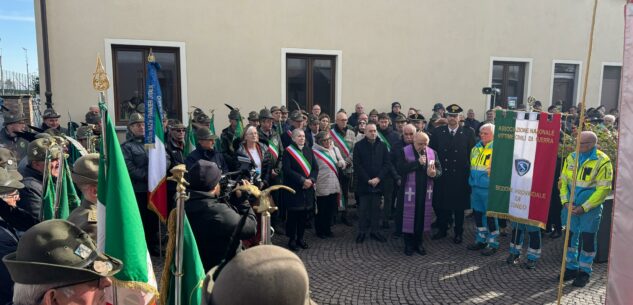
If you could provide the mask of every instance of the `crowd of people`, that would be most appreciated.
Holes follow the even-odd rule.
[[[315,104],[310,111],[274,106],[251,112],[245,118],[236,107],[228,113],[229,124],[218,136],[211,131],[211,118],[198,108],[192,113],[189,127],[177,120],[164,120],[168,168],[185,163],[190,195],[185,208],[206,271],[247,249],[260,247],[260,216],[253,211],[253,197],[235,192],[225,195],[221,180],[235,174],[261,189],[282,183],[296,192],[275,191],[272,196],[279,209],[271,216],[274,232],[287,236],[287,248],[292,251],[309,249],[305,229],[312,226],[318,239],[334,238],[333,225],[356,226],[355,243],[386,242],[387,238],[401,238],[404,255],[425,255],[424,232],[435,240],[448,238],[450,229],[453,244],[462,244],[465,213],[471,211],[476,227],[475,241],[464,248],[489,256],[500,250],[498,235],[513,234],[506,262],[534,270],[540,256],[543,231],[538,227],[487,217],[489,177],[494,141],[494,109],[488,110],[483,121],[478,121],[473,110],[464,111],[459,105],[435,104],[428,121],[420,110],[413,108],[404,113],[400,102],[392,102],[390,112],[368,111],[360,102],[350,114],[341,109],[331,116]],[[41,128],[28,128],[23,113],[4,112],[4,127],[0,132],[0,252],[3,256],[17,251],[31,228],[42,230],[41,217],[44,175],[50,172],[54,180],[58,173],[63,152],[51,149],[60,137],[75,137],[90,153],[74,160],[71,177],[83,196],[82,204],[70,214],[68,221],[96,241],[98,219],[96,210],[99,157],[97,143],[101,125],[99,107],[90,107],[83,126],[72,132],[59,125],[60,115],[52,108],[45,110]],[[559,238],[563,229],[561,222],[568,208],[572,208],[571,237],[564,280],[574,280],[574,286],[584,287],[589,281],[603,202],[611,189],[613,170],[609,157],[599,149],[598,137],[591,131],[578,131],[578,109],[572,106],[564,115],[560,130],[571,135],[581,132],[580,168],[582,172],[572,206],[568,206],[575,153],[565,154],[559,159],[546,232],[552,238]],[[147,245],[152,256],[159,256],[163,250],[157,215],[148,208],[148,155],[144,145],[145,127],[143,114],[135,113],[129,117],[125,142],[121,145],[143,223]],[[31,284],[20,280],[15,262],[0,266],[0,304],[11,300],[13,283]],[[603,107],[587,110],[588,120],[617,136],[617,114],[606,114]],[[530,237],[525,259],[521,260],[523,233]],[[168,182],[170,208],[174,207],[175,183]],[[188,131],[195,140],[195,150],[188,151]],[[561,113],[561,105],[553,105],[546,112]],[[539,101],[530,106],[533,111],[542,111]],[[242,240],[237,245],[231,243],[232,237]],[[69,231],[68,225],[56,223]],[[383,236],[386,229],[392,236]],[[249,123],[242,127],[243,118]]]

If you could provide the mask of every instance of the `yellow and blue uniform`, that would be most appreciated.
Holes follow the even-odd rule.
[[[596,253],[596,241],[603,208],[602,204],[610,193],[612,188],[613,170],[610,158],[603,152],[594,148],[588,152],[579,154],[577,178],[573,207],[581,206],[585,212],[580,215],[571,215],[570,236],[566,261],[566,268],[572,270],[579,270],[591,275],[593,259]],[[576,153],[571,153],[565,160],[560,176],[561,182],[560,197],[563,205],[569,202],[571,195],[571,188],[573,177]],[[562,223],[566,223],[567,209],[563,208],[561,213]],[[582,251],[578,253],[581,238],[582,240]]]
[[[487,243],[489,247],[497,249],[499,247],[498,236],[499,235],[498,222],[497,218],[486,217],[488,198],[489,177],[488,170],[491,164],[493,149],[493,141],[485,145],[480,141],[473,148],[470,155],[471,167],[469,179],[469,183],[471,187],[471,204],[477,228],[476,239],[476,243]]]

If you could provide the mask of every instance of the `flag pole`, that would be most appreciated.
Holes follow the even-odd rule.
[[[167,179],[177,183],[176,192],[176,224],[175,237],[176,241],[175,246],[175,269],[173,273],[175,277],[174,294],[175,296],[174,301],[174,305],[181,305],[183,266],[184,225],[184,215],[185,211],[184,208],[185,202],[188,198],[188,194],[186,192],[186,188],[189,184],[184,178],[184,174],[187,172],[184,164],[180,164],[169,170],[173,175]]]
[[[559,278],[557,301],[557,305],[561,304],[563,289],[563,280],[565,272],[566,259],[567,255],[570,233],[570,227],[573,205],[575,198],[575,193],[577,182],[577,178],[579,162],[580,146],[580,138],[583,128],[585,116],[585,112],[587,89],[588,80],[591,61],[597,10],[598,0],[594,0],[593,10],[592,15],[591,28],[589,36],[589,41],[586,64],[583,83],[583,92],[580,110],[579,125],[577,129],[575,153],[572,184],[571,184],[569,201],[567,204],[567,209],[565,239],[563,249],[563,254]]]
[[[98,93],[98,104],[101,114],[101,149],[100,153],[103,157],[103,160],[107,161],[108,155],[106,141],[107,134],[106,129],[108,112],[106,102],[106,92],[109,88],[110,84],[99,54],[97,54],[96,69],[93,75],[92,83],[94,88]],[[118,305],[118,300],[117,285],[112,285],[112,295],[113,305]],[[103,170],[106,177],[107,177],[107,162],[105,162]],[[101,250],[105,252],[105,249]]]
[[[63,178],[65,174],[65,168],[64,159],[63,146],[56,142],[57,138],[50,147],[49,150],[58,149],[60,154],[58,163],[61,162],[61,166],[59,168],[58,174],[55,186],[55,196],[53,212],[53,219],[57,219],[59,217],[58,212],[61,196],[62,183],[64,183]]]

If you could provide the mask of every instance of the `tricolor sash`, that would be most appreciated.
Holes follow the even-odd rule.
[[[391,150],[391,145],[384,135],[383,136],[382,132],[378,131],[377,134],[378,136],[381,140],[386,146],[389,153]]]
[[[294,145],[293,143],[286,148],[286,150],[295,160],[300,166],[302,169],[306,177],[309,177],[311,172],[311,165],[307,160],[301,151],[297,149]]]
[[[334,140],[337,144],[337,145],[345,155],[347,157],[349,157],[351,153],[351,150],[347,143],[341,135],[332,128],[331,130],[330,128],[330,134]]]
[[[317,149],[313,149],[313,152],[315,156],[326,164],[328,168],[330,168],[335,174],[338,178],[338,170],[336,166],[336,164],[332,157],[327,153],[321,151]]]
[[[276,160],[278,159],[279,153],[279,149],[272,139],[269,139],[268,144],[268,150],[274,158]]]
[[[407,175],[404,187],[403,206],[403,214],[402,233],[414,233],[415,214],[416,204],[416,171],[413,171]],[[427,177],[426,194],[424,208],[424,227],[423,231],[427,232],[431,230],[432,214],[432,207],[433,181],[432,177]],[[417,162],[412,143],[404,148],[405,158],[407,162]],[[430,161],[435,161],[435,155],[432,149],[426,146],[427,166]]]

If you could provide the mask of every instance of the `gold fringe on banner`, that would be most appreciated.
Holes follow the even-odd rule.
[[[521,218],[505,213],[496,212],[488,211],[487,214],[488,217],[494,217],[504,219],[506,219],[514,222],[538,227],[542,229],[545,229],[546,225],[545,223],[539,221],[528,219]]]
[[[168,218],[168,241],[166,249],[166,255],[160,282],[160,289],[163,293],[160,295],[160,305],[166,305],[170,287],[171,264],[173,260],[174,256],[175,242],[175,236],[176,230],[175,226],[176,222],[177,209],[173,209]]]
[[[111,279],[113,283],[113,285],[134,290],[141,290],[145,292],[154,294],[154,298],[156,298],[159,294],[158,290],[150,284],[142,282],[130,281],[123,281],[112,277]]]

